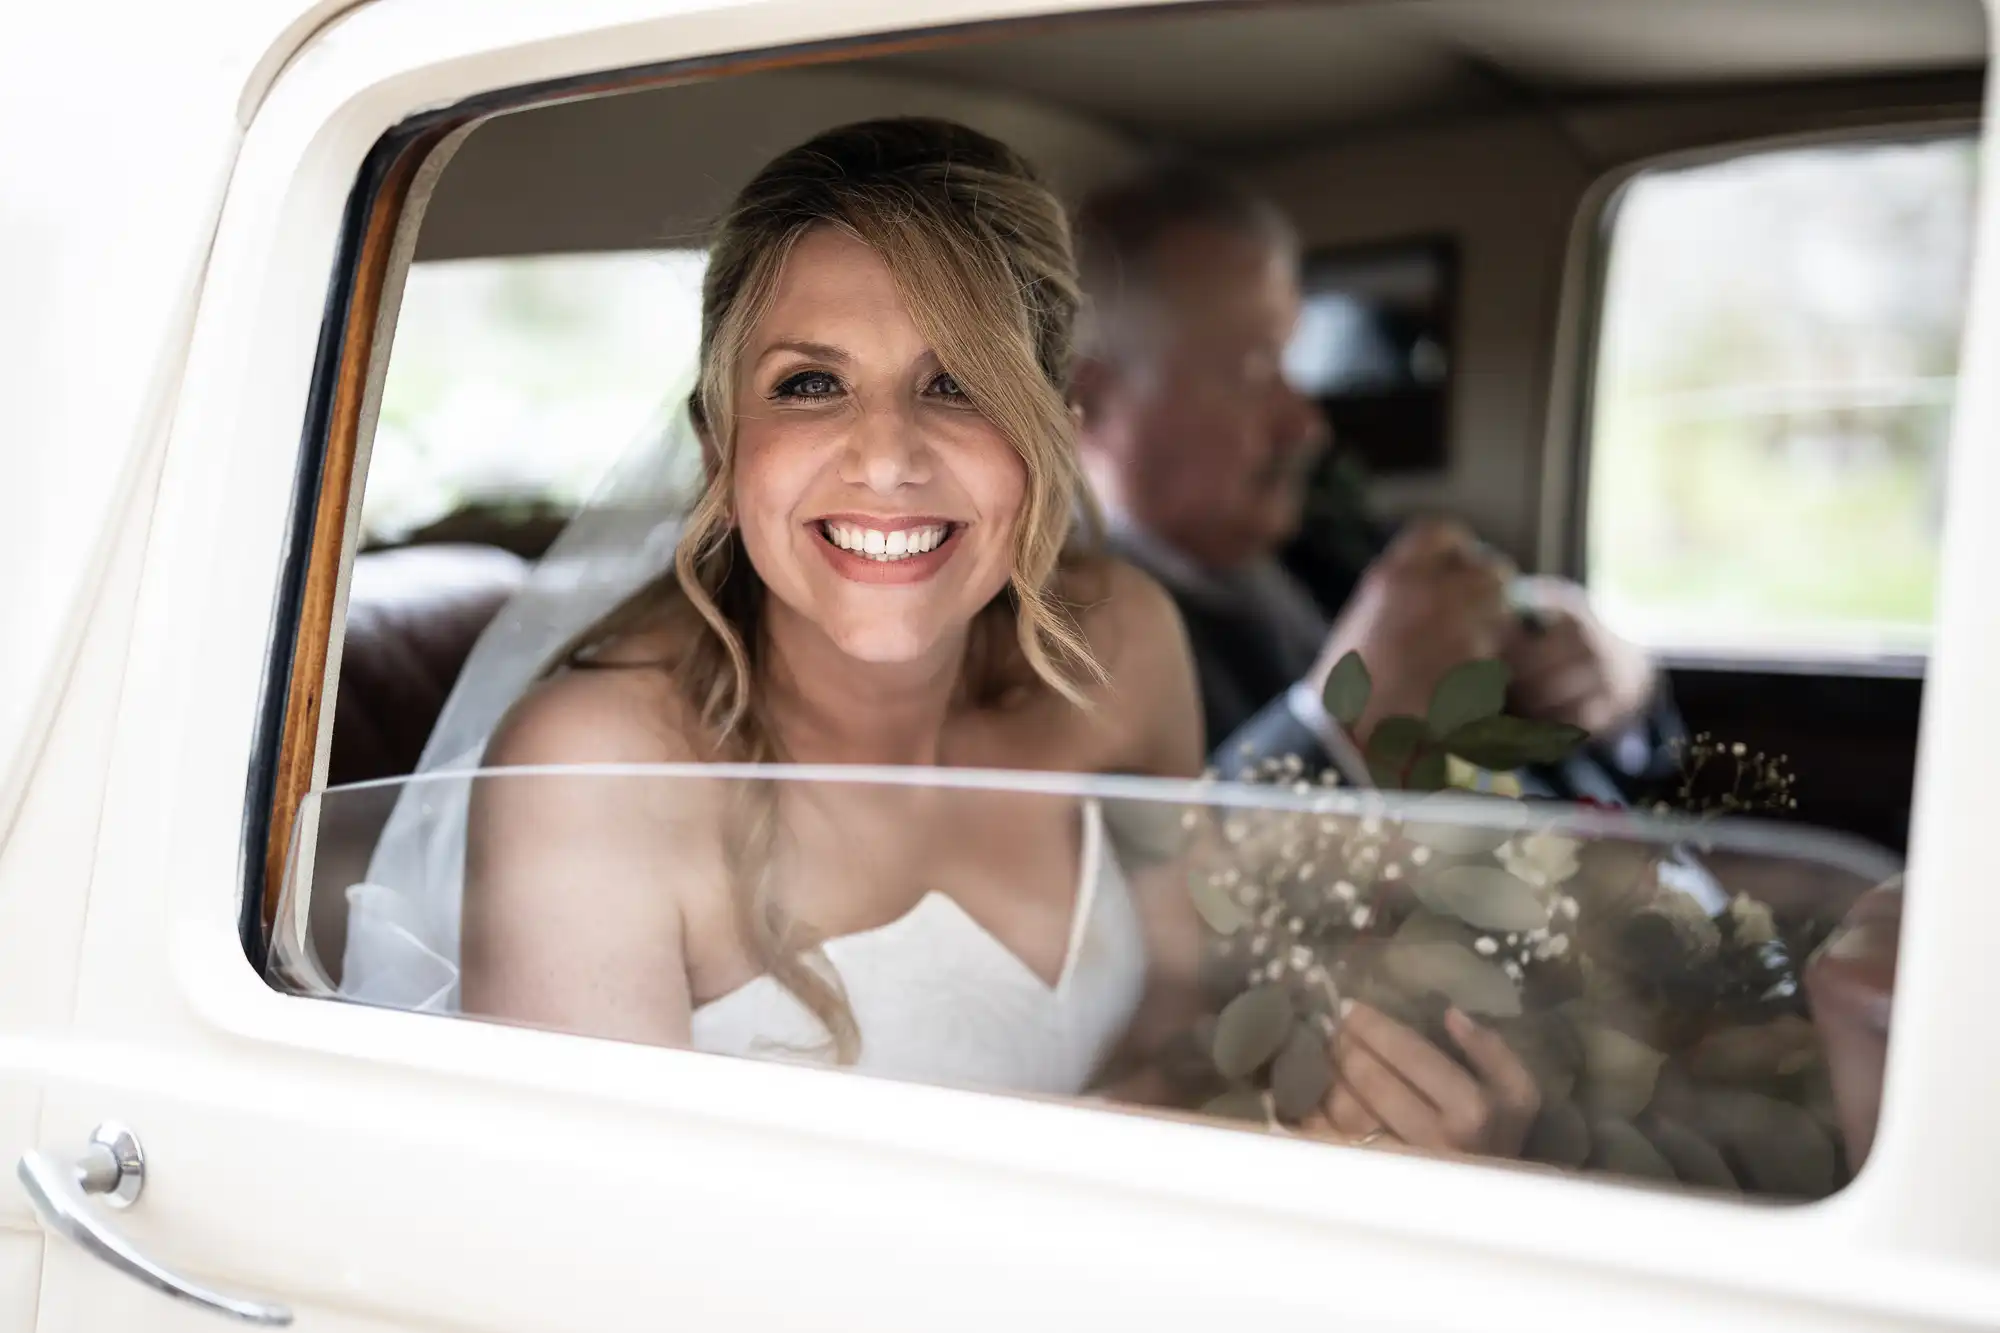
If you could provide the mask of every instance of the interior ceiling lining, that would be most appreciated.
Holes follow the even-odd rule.
[[[1217,6],[1045,24],[1011,36],[812,69],[774,71],[578,101],[501,116],[477,130],[441,187],[419,258],[605,250],[688,243],[699,236],[756,164],[831,124],[883,114],[930,114],[965,120],[1028,150],[1068,195],[1116,171],[1150,144],[1258,160],[1529,115],[1568,141],[1579,164],[1604,166],[1644,148],[1644,131],[1598,121],[1655,105],[1672,121],[1678,99],[1808,97],[1823,122],[1840,103],[1878,111],[1910,96],[1964,103],[1976,98],[1984,61],[1984,14],[1974,0],[1362,0],[1343,4]],[[1757,113],[1720,110],[1717,133],[1765,133]]]
[[[973,84],[1049,102],[1140,136],[1202,147],[1256,149],[1312,131],[1346,131],[1413,119],[1432,119],[1573,93],[1648,92],[1731,83],[1770,83],[1978,68],[1985,61],[1985,17],[1977,0],[1404,0],[1400,3],[1276,5],[1065,26],[1018,37],[882,58],[865,67]]]

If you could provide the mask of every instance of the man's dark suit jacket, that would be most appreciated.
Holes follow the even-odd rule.
[[[1310,749],[1300,757],[1323,764],[1330,761],[1286,707],[1285,693],[1308,672],[1318,652],[1317,643],[1303,643],[1295,628],[1275,624],[1257,600],[1219,598],[1214,587],[1191,588],[1184,568],[1171,563],[1147,542],[1112,533],[1110,549],[1156,577],[1174,597],[1186,625],[1200,685],[1207,734],[1216,768],[1227,776],[1243,773],[1261,757]],[[1679,718],[1663,689],[1642,729],[1643,744],[1615,757],[1594,747],[1564,763],[1521,774],[1529,790],[1556,797],[1621,803],[1672,768],[1671,744],[1683,734]],[[1293,586],[1311,600],[1328,625],[1359,582],[1366,565],[1386,546],[1389,530],[1357,510],[1349,509],[1330,527],[1331,514],[1318,514],[1317,539],[1304,539],[1288,553],[1290,565],[1310,575],[1310,583],[1294,580]]]

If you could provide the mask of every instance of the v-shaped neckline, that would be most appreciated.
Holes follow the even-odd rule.
[[[845,952],[857,944],[905,930],[936,902],[941,902],[1042,993],[1055,1000],[1067,993],[1095,905],[1100,866],[1104,856],[1102,814],[1095,799],[1082,802],[1082,837],[1065,950],[1056,980],[1052,983],[968,911],[957,899],[939,889],[927,890],[909,909],[887,922],[826,939],[819,946],[831,957],[835,952]],[[772,980],[769,973],[761,973],[695,1008],[695,1014],[729,1000],[761,982]]]

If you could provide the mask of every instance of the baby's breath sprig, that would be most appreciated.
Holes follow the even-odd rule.
[[[1671,799],[1654,804],[1655,813],[1714,817],[1789,812],[1799,808],[1795,792],[1796,776],[1790,769],[1789,755],[1753,751],[1742,741],[1723,743],[1704,731],[1672,746],[1680,777]]]

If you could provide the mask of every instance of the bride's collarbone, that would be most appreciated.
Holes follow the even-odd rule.
[[[800,827],[790,839],[784,883],[787,899],[802,904],[816,899],[837,910],[838,918],[814,922],[831,930],[872,915],[868,907],[909,907],[931,891],[974,902],[985,896],[1023,897],[1059,896],[1073,882],[1081,849],[1081,805],[1074,797],[981,790],[914,790],[879,803],[860,801],[846,811],[824,811],[813,827]]]
[[[1108,716],[1083,713],[1067,701],[1049,694],[1017,709],[982,710],[954,718],[944,735],[940,763],[942,767],[1092,773],[1112,771],[1120,767],[1119,730]]]
[[[874,934],[913,918],[932,898],[943,898],[1039,974],[1058,970],[1067,946],[1077,902],[1083,849],[1078,804],[1071,798],[1021,796],[1015,810],[991,792],[925,792],[930,801],[910,803],[896,820],[884,810],[808,837],[788,838],[771,865],[782,903],[809,937],[828,941]],[[693,968],[726,984],[696,991],[733,989],[754,974],[728,914],[717,912],[705,939],[690,940]]]

